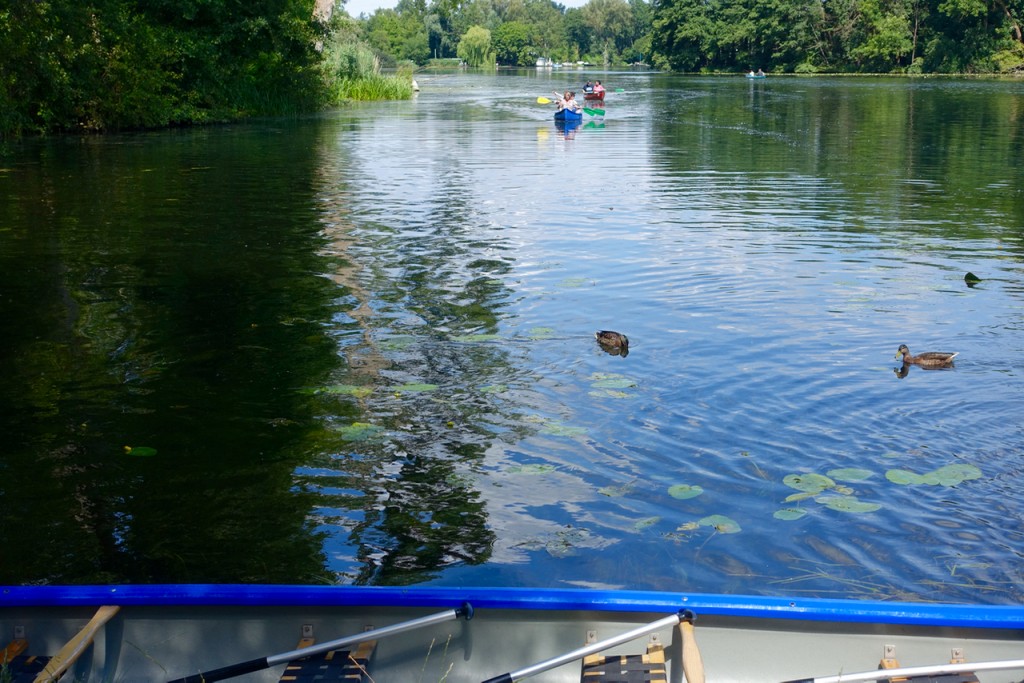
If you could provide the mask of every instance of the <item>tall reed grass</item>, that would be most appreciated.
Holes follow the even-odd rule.
[[[413,93],[411,71],[402,68],[394,75],[381,74],[380,61],[371,48],[349,37],[339,37],[329,43],[325,51],[325,66],[328,83],[335,101],[353,100],[362,101],[411,99]]]

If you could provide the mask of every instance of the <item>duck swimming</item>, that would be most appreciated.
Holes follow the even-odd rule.
[[[602,330],[595,333],[595,338],[605,351],[614,355],[620,355],[624,357],[628,354],[629,341],[626,335],[613,331]]]
[[[954,357],[958,355],[958,352],[951,353],[945,352],[925,352],[915,356],[911,355],[907,346],[904,344],[899,347],[895,358],[902,358],[904,364],[914,364],[933,367],[946,366],[952,365]]]

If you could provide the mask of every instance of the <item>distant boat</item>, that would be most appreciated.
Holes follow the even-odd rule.
[[[536,68],[549,68],[553,66],[553,62],[551,59],[542,57],[537,59],[536,64]]]
[[[746,78],[751,79],[763,79],[767,78],[767,75],[763,73],[757,73],[751,72],[746,74]]]

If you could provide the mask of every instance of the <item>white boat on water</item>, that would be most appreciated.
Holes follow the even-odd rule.
[[[147,585],[141,586],[0,586],[0,631],[9,641],[6,655],[0,654],[0,674],[13,682],[54,680],[66,671],[69,681],[120,683],[150,682],[347,680],[381,683],[506,683],[528,679],[552,683],[624,681],[732,681],[832,683],[877,680],[1005,683],[1024,680],[1024,607],[859,601],[612,590],[497,588],[216,585]],[[309,678],[311,670],[322,676],[345,666],[351,678]]]
[[[536,65],[537,68],[550,68],[554,66],[554,64],[552,60],[548,58],[542,58],[537,58]]]

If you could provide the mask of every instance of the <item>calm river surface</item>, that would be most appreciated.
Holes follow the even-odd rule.
[[[698,78],[556,71],[422,76],[415,101],[349,107],[312,118],[200,129],[7,143],[0,167],[0,583],[232,582],[564,586],[993,603],[1021,602],[1024,592],[1024,81]],[[564,131],[536,98],[601,77],[609,89],[605,116]],[[958,351],[955,369],[905,371],[893,357],[902,342],[913,351]],[[599,328],[629,335],[629,355],[606,354],[593,338]]]

